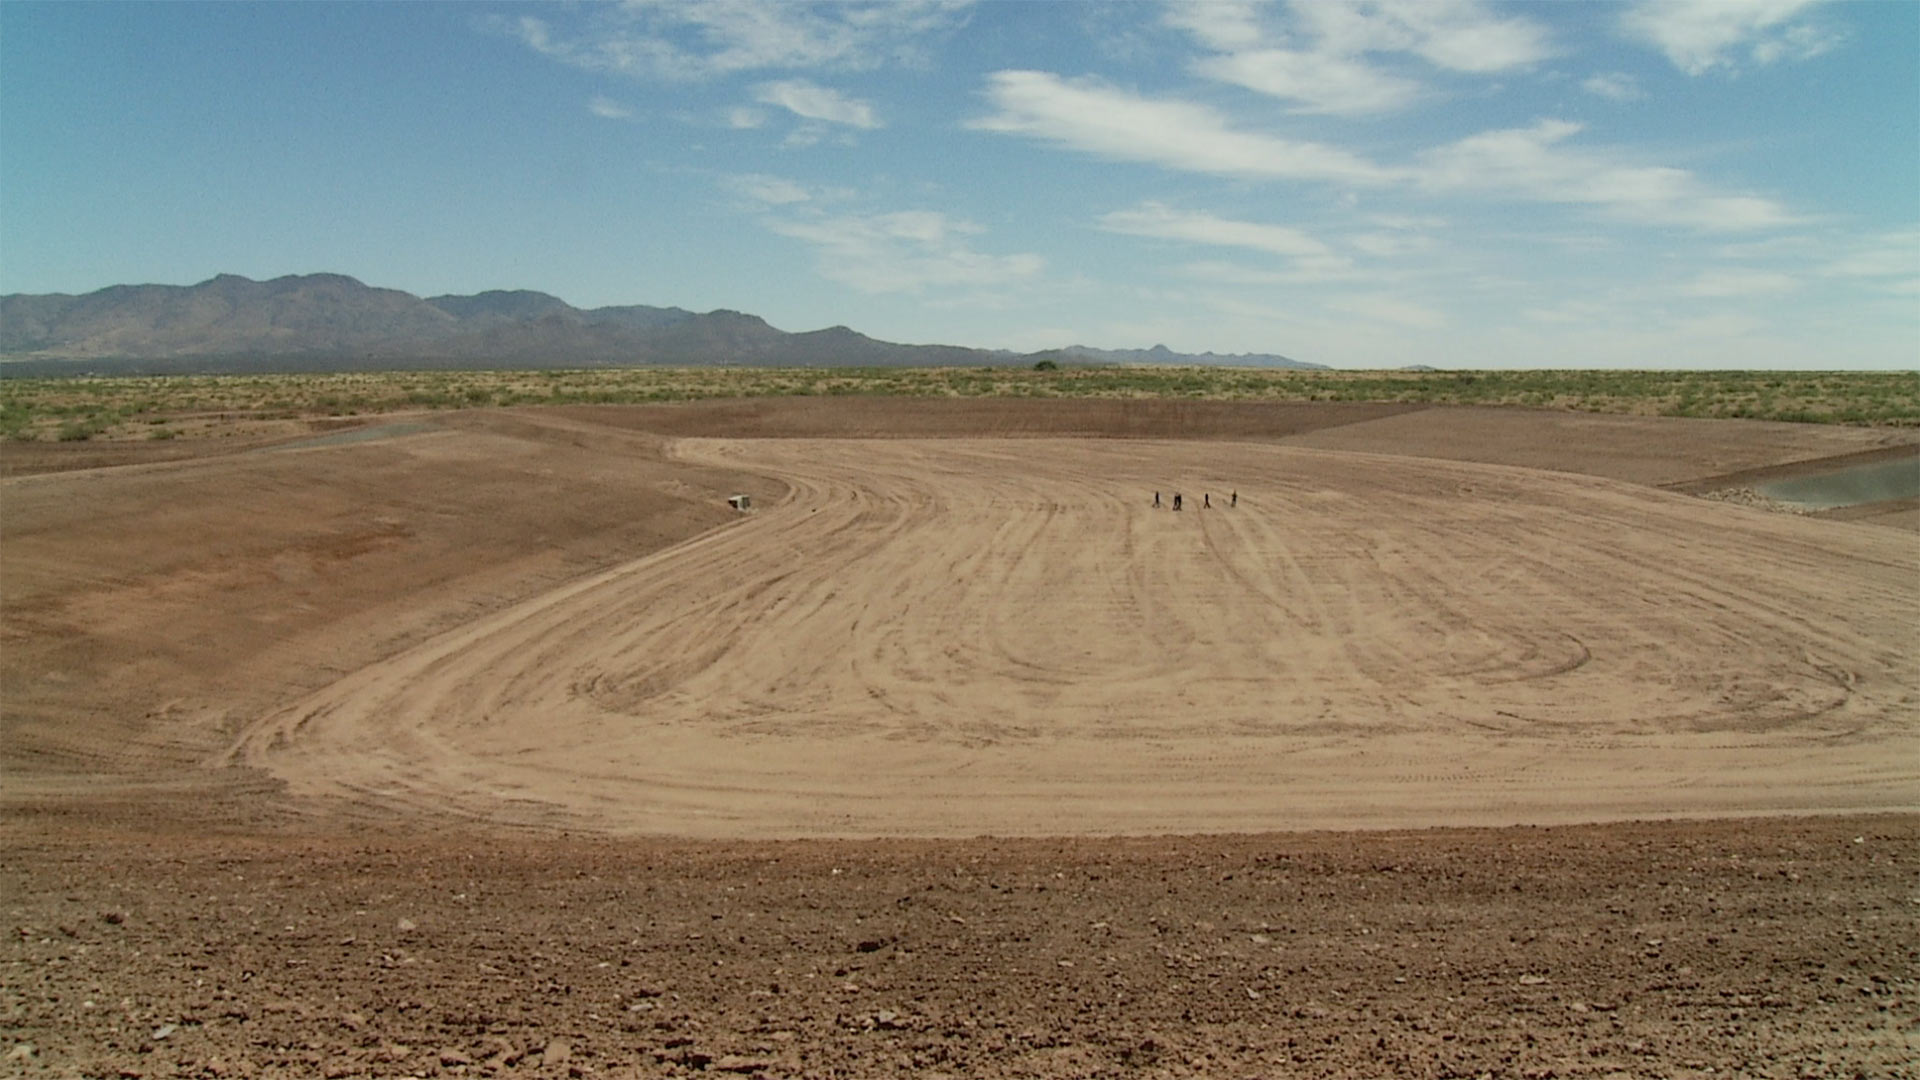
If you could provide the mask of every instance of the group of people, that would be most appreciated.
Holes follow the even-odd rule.
[[[1172,495],[1171,506],[1173,510],[1178,511],[1183,510],[1183,497],[1181,493],[1175,491]],[[1154,491],[1153,506],[1158,509],[1163,505],[1160,491]],[[1238,498],[1236,489],[1230,493],[1230,507],[1237,507]],[[1210,493],[1203,493],[1203,508],[1211,508]]]

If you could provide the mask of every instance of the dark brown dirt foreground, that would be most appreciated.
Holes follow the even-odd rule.
[[[1521,829],[1134,839],[697,843],[475,835],[230,837],[19,815],[4,828],[5,1010],[0,1056],[20,1076],[931,1076],[1908,1077],[1920,1075],[1920,817],[1888,816]]]

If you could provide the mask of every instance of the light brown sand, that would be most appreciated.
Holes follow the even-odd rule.
[[[380,817],[433,807],[502,822],[707,836],[1216,831],[1530,822],[1920,807],[1914,612],[1920,609],[1920,561],[1911,537],[1887,529],[1773,516],[1607,480],[1504,467],[1252,444],[975,439],[858,441],[688,439],[673,450],[684,462],[778,477],[792,494],[721,530],[553,589],[356,670],[251,724],[219,760],[261,766],[303,796],[341,797]],[[1187,496],[1185,512],[1151,507],[1153,491]]]

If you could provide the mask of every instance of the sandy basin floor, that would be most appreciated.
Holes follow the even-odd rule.
[[[1130,833],[1537,822],[1920,807],[1920,680],[1912,618],[1920,608],[1920,560],[1907,534],[1750,512],[1614,481],[1490,465],[1254,444],[1034,439],[680,440],[671,457],[781,479],[790,494],[702,537],[551,590],[351,673],[247,727],[219,759],[263,767],[300,795],[343,796],[377,814],[439,807],[491,821],[700,836]],[[1151,506],[1153,491],[1186,497],[1184,512]]]

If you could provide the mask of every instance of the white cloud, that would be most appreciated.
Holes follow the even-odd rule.
[[[1825,263],[1818,271],[1825,277],[1903,277],[1920,273],[1920,229],[1904,229],[1866,238],[1852,244],[1844,254]]]
[[[1144,98],[1092,79],[1071,80],[1038,71],[1001,71],[990,75],[986,95],[997,112],[967,123],[972,129],[1028,136],[1109,158],[1147,162],[1192,172],[1231,176],[1320,180],[1372,184],[1388,182],[1395,174],[1337,147],[1233,130],[1215,110],[1191,103]]]
[[[1589,93],[1616,101],[1629,101],[1642,99],[1646,96],[1635,77],[1630,74],[1617,72],[1592,75],[1581,83],[1582,88]]]
[[[1177,211],[1155,202],[1147,202],[1133,209],[1110,212],[1100,219],[1101,229],[1131,235],[1180,240],[1209,245],[1251,248],[1285,256],[1302,257],[1326,256],[1332,254],[1327,245],[1296,229],[1286,226],[1223,219],[1205,212]]]
[[[1236,263],[1213,260],[1200,260],[1183,264],[1176,270],[1179,275],[1189,279],[1219,284],[1256,287],[1290,286],[1338,281],[1351,281],[1365,276],[1342,258],[1330,258],[1297,260],[1290,269],[1276,270],[1250,267]]]
[[[1375,0],[1351,3],[1305,0],[1290,7],[1301,28],[1318,39],[1318,50],[1347,56],[1367,52],[1410,52],[1446,70],[1483,74],[1527,67],[1554,55],[1546,28],[1525,17],[1500,15],[1478,0]]]
[[[1588,149],[1570,144],[1581,125],[1549,118],[1528,127],[1483,132],[1421,153],[1412,169],[1383,166],[1330,144],[1296,141],[1236,129],[1216,110],[1193,103],[1143,97],[1094,79],[1068,79],[1043,71],[1000,71],[990,76],[985,95],[997,111],[968,123],[972,129],[1023,135],[1109,158],[1150,163],[1182,171],[1256,179],[1311,180],[1378,186],[1411,182],[1430,191],[1594,207],[1616,219],[1643,224],[1678,225],[1705,231],[1749,231],[1791,224],[1795,219],[1778,203],[1763,196],[1718,190],[1685,169],[1630,161],[1616,151]]]
[[[1422,183],[1433,189],[1509,194],[1539,202],[1597,206],[1620,219],[1649,224],[1673,224],[1711,231],[1759,229],[1791,223],[1792,217],[1776,202],[1757,196],[1719,193],[1701,182],[1689,171],[1672,167],[1622,163],[1602,153],[1560,145],[1582,128],[1566,121],[1544,120],[1531,127],[1484,132],[1423,153]]]
[[[830,135],[827,126],[816,121],[798,125],[783,138],[781,145],[790,148],[803,148],[817,145]],[[840,145],[847,146],[853,145],[851,137],[843,135],[837,141]]]
[[[728,126],[735,129],[755,129],[764,125],[767,119],[767,115],[764,110],[743,106],[730,109],[727,114]]]
[[[1418,99],[1422,92],[1420,84],[1379,71],[1366,63],[1335,54],[1277,49],[1262,49],[1206,58],[1194,64],[1197,74],[1278,98],[1301,103],[1294,112],[1313,114],[1355,115],[1396,111]]]
[[[786,80],[763,84],[756,89],[755,99],[762,104],[778,106],[806,119],[864,129],[873,129],[882,126],[868,103],[848,98],[833,89],[818,86],[805,80]]]
[[[1211,48],[1228,52],[1258,46],[1264,37],[1259,18],[1261,7],[1242,0],[1177,0],[1168,6],[1164,18],[1167,25],[1188,31],[1201,43]]]
[[[1415,233],[1385,232],[1358,233],[1348,238],[1348,243],[1357,250],[1373,256],[1388,257],[1425,251],[1434,246],[1431,237]]]
[[[544,56],[585,70],[678,80],[707,78],[748,71],[795,69],[865,70],[897,63],[919,63],[923,58],[919,40],[951,30],[963,20],[969,0],[889,0],[831,3],[768,3],[761,0],[628,0],[612,7],[592,10],[573,30],[561,32],[543,18],[495,19],[492,23]]]
[[[1783,59],[1807,59],[1827,51],[1839,44],[1839,35],[1811,21],[1794,21],[1819,0],[1642,0],[1622,14],[1620,26],[1629,37],[1659,48],[1678,69],[1694,77],[1716,69],[1737,69],[1737,55],[1743,48],[1751,62],[1764,65]]]
[[[745,174],[725,178],[725,183],[738,194],[754,203],[766,206],[780,206],[809,201],[813,196],[800,185],[783,178],[762,174]]]
[[[589,101],[588,108],[592,114],[606,119],[627,120],[633,118],[633,113],[630,109],[616,101],[603,95],[597,95]]]
[[[902,211],[885,213],[805,216],[767,220],[766,226],[775,233],[808,242],[818,249],[820,274],[865,293],[920,293],[931,287],[994,287],[1032,278],[1044,269],[1044,259],[1034,254],[993,255],[974,250],[967,238],[980,232],[979,227],[934,211]]]
[[[1166,23],[1189,32],[1201,44],[1217,53],[1194,62],[1194,70],[1202,76],[1296,103],[1295,112],[1340,115],[1359,115],[1399,111],[1427,93],[1419,82],[1381,69],[1367,54],[1412,54],[1443,70],[1488,73],[1528,66],[1552,54],[1545,30],[1528,18],[1498,16],[1476,0],[1366,0],[1354,4],[1314,0],[1291,5],[1280,40],[1269,40],[1259,17],[1264,10],[1240,3],[1177,3],[1167,11]]]
[[[1795,220],[1781,204],[1763,196],[1718,190],[1685,169],[1630,161],[1616,151],[1581,148],[1570,143],[1582,126],[1548,118],[1528,127],[1488,131],[1421,152],[1413,169],[1379,165],[1339,147],[1234,129],[1216,110],[1195,103],[1142,97],[1094,79],[1066,79],[1047,72],[1001,71],[990,76],[986,94],[996,112],[968,123],[977,130],[1024,135],[1105,157],[1150,163],[1183,171],[1248,178],[1384,185],[1410,181],[1430,191],[1594,207],[1614,218],[1642,224],[1677,225],[1705,231],[1748,231],[1788,225]]]
[[[1361,252],[1378,257],[1391,257],[1430,250],[1434,247],[1434,241],[1429,232],[1447,227],[1445,219],[1436,217],[1401,214],[1370,214],[1361,219],[1375,227],[1370,230],[1350,235],[1346,241],[1348,245]]]
[[[1799,285],[1795,279],[1785,273],[1742,269],[1706,270],[1678,290],[1685,296],[1705,298],[1732,298],[1783,294],[1794,290]]]
[[[1410,231],[1423,230],[1436,230],[1446,228],[1449,222],[1443,217],[1431,215],[1418,215],[1398,213],[1375,213],[1367,216],[1366,220],[1375,226],[1385,229]]]

